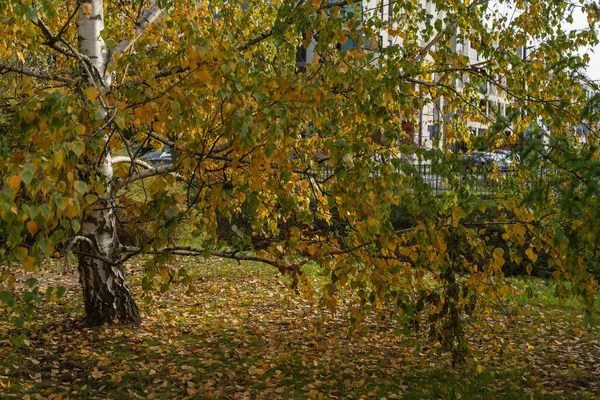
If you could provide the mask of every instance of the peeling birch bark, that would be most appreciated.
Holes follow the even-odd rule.
[[[120,157],[112,158],[107,145],[107,155],[100,169],[106,183],[106,194],[96,205],[83,216],[80,234],[82,240],[77,241],[79,258],[78,266],[83,293],[87,322],[93,326],[108,323],[140,324],[141,320],[139,309],[126,282],[121,257],[121,246],[117,232],[117,220],[114,201],[110,198],[116,189],[113,177],[113,164],[130,161]],[[78,30],[79,52],[90,60],[92,71],[88,84],[100,88],[104,94],[110,90],[112,79],[107,67],[112,60],[112,54],[106,46],[101,34],[104,29],[103,0],[83,0],[76,21]],[[126,51],[152,22],[160,15],[161,10],[154,5],[138,25],[133,39],[122,41],[117,48],[118,52]],[[139,160],[138,164],[145,164]]]
[[[85,215],[81,229],[81,235],[87,239],[79,242],[79,264],[80,282],[82,286],[87,321],[91,325],[100,325],[107,323],[139,324],[141,320],[139,310],[131,293],[125,279],[121,257],[120,244],[117,233],[117,222],[114,208],[111,202],[105,200],[99,202],[93,212]]]

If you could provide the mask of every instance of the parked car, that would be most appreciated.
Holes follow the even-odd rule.
[[[476,169],[481,172],[490,170],[496,167],[498,171],[505,172],[513,169],[515,162],[518,162],[518,156],[506,150],[499,150],[492,152],[475,152],[467,154],[463,157],[463,161],[468,170],[472,170]]]
[[[517,155],[508,151],[502,150],[497,150],[497,151],[490,153],[489,152],[492,163],[496,165],[498,170],[503,172],[512,170],[514,168],[514,164],[520,160]]]
[[[140,158],[145,161],[151,164],[155,164],[166,165],[172,164],[172,154],[170,146],[164,146],[161,151],[151,151],[142,155]]]

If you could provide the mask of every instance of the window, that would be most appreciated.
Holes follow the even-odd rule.
[[[428,125],[428,128],[429,140],[434,140],[438,138],[440,130],[440,126],[436,124],[434,125]]]
[[[307,61],[307,51],[305,47],[301,45],[297,48],[296,55],[296,66],[298,71],[304,71],[306,67]]]

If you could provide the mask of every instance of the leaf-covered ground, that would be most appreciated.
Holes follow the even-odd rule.
[[[239,265],[213,259],[186,263],[195,281],[196,293],[188,297],[181,286],[175,285],[171,291],[139,300],[145,320],[140,328],[115,327],[85,328],[82,324],[81,295],[76,276],[51,275],[41,280],[42,285],[62,283],[70,288],[59,304],[43,303],[33,322],[27,326],[29,342],[16,347],[11,340],[20,333],[0,313],[0,398],[120,398],[329,399],[342,398],[405,399],[440,398],[458,399],[565,398],[600,398],[600,337],[599,327],[589,327],[573,305],[555,305],[542,282],[535,287],[541,296],[530,300],[517,297],[500,313],[483,313],[470,330],[471,355],[466,366],[452,368],[449,356],[425,340],[394,335],[394,325],[372,325],[368,333],[348,335],[348,321],[344,310],[334,317],[289,292],[284,279],[270,269],[252,264]],[[133,271],[132,287],[140,299],[139,267],[129,266]]]

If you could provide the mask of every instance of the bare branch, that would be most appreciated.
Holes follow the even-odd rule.
[[[175,146],[175,142],[161,136],[153,132],[147,132],[147,135],[152,138],[166,145],[173,147]]]
[[[144,161],[139,159],[133,159],[133,161],[130,157],[126,156],[116,156],[111,158],[111,164],[113,165],[121,163],[130,163],[141,166],[148,169],[152,169],[153,168],[151,165]]]
[[[63,26],[56,35],[56,37],[61,37],[62,35],[67,29],[69,25],[73,19],[77,14],[81,5],[81,3],[77,2],[75,9],[71,15],[69,17]]]
[[[131,175],[126,179],[119,178],[116,183],[115,189],[120,189],[124,187],[128,184],[137,181],[145,179],[150,177],[162,175],[172,172],[172,165],[165,165],[156,167],[137,172]]]
[[[259,262],[273,266],[283,273],[297,273],[296,269],[292,266],[287,266],[275,260],[256,256],[242,255],[235,252],[231,253],[215,251],[208,251],[204,249],[187,246],[177,246],[158,249],[153,249],[143,253],[146,254],[162,254],[169,253],[174,255],[187,256],[203,256],[207,254],[212,256],[235,260],[238,261],[252,261]],[[136,247],[125,246],[121,248],[122,252],[137,254],[142,253],[141,249]]]
[[[39,73],[34,71],[28,70],[22,67],[14,67],[4,64],[0,64],[0,74],[7,72],[13,72],[25,75],[44,80],[62,82],[71,84],[76,82],[76,80],[69,78],[53,74],[47,74]]]
[[[148,11],[146,13],[144,17],[136,23],[134,38],[122,40],[115,48],[112,53],[115,54],[121,54],[125,53],[156,19],[160,16],[162,12],[161,8],[155,5]]]
[[[86,140],[86,144],[94,137],[100,133],[109,125],[113,122],[118,112],[118,108],[114,108],[114,110],[112,114],[103,125],[99,128]]]

